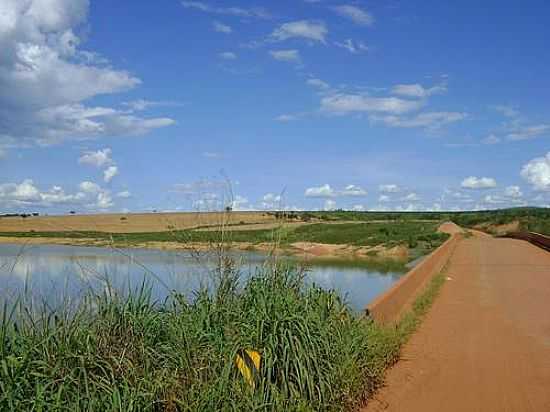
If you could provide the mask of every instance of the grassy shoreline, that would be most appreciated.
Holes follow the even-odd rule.
[[[302,273],[296,267],[274,263],[263,268],[240,289],[236,286],[240,272],[229,259],[220,262],[218,287],[214,293],[199,291],[194,302],[177,295],[165,303],[152,302],[146,286],[123,297],[108,293],[88,297],[73,311],[61,309],[54,311],[46,307],[31,308],[22,301],[10,308],[5,308],[0,328],[0,409],[13,410],[228,410],[293,410],[297,411],[352,410],[364,402],[381,382],[385,369],[398,359],[400,347],[408,338],[433,300],[444,278],[436,277],[415,303],[412,310],[395,326],[382,326],[367,318],[357,318],[335,292],[305,286]],[[235,355],[242,349],[255,349],[263,356],[254,391],[245,381],[234,366]]]

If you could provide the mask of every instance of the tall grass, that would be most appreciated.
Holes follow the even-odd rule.
[[[361,405],[380,383],[385,369],[397,360],[400,347],[416,326],[437,292],[442,280],[439,276],[417,301],[412,312],[395,327],[384,327],[365,317],[357,318],[336,293],[305,284],[303,271],[287,263],[274,261],[265,265],[244,283],[239,281],[240,273],[233,260],[222,258],[219,265],[215,290],[200,289],[191,301],[175,293],[166,302],[154,302],[147,284],[122,296],[107,288],[103,293],[90,293],[75,307],[63,306],[59,309],[29,305],[24,299],[3,308],[0,326],[0,410],[73,411],[325,411],[352,410]],[[261,364],[254,388],[241,376],[235,365],[235,356],[244,349],[257,350],[261,355]]]
[[[146,285],[123,297],[108,290],[101,294],[89,294],[75,309],[30,308],[23,300],[3,308],[0,329],[0,410],[97,411],[180,411],[254,410],[293,411],[346,410],[358,405],[379,382],[386,365],[396,359],[398,347],[394,329],[385,329],[366,319],[355,318],[336,293],[305,285],[302,271],[292,266],[278,264],[266,265],[239,288],[239,270],[227,259],[221,267],[218,284],[214,292],[200,290],[191,302],[177,294],[164,303],[154,302]],[[255,390],[240,375],[234,363],[236,354],[243,349],[255,349],[263,356]]]

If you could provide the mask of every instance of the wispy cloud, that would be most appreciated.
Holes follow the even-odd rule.
[[[320,79],[316,78],[311,78],[306,81],[306,83],[310,86],[315,87],[324,90],[326,90],[330,88],[330,85],[324,81]]]
[[[218,56],[223,59],[228,60],[234,60],[238,57],[236,53],[232,52],[220,52]]]
[[[328,89],[321,94],[320,107],[321,114],[348,115],[364,113],[372,123],[381,123],[388,127],[403,128],[422,128],[433,131],[439,130],[445,126],[464,120],[468,117],[468,113],[449,111],[422,111],[424,107],[428,105],[429,97],[435,94],[446,92],[446,85],[442,84],[431,88],[426,88],[419,84],[399,84],[391,88],[389,94],[385,88],[370,88],[368,93],[364,88],[352,88],[348,86],[337,89]]]
[[[519,127],[514,130],[507,135],[507,138],[512,141],[528,140],[529,139],[540,137],[544,135],[550,135],[550,124],[540,124],[538,125],[532,125]]]
[[[157,107],[183,107],[187,104],[185,102],[167,101],[154,101],[143,99],[139,99],[131,101],[122,103],[122,105],[127,107],[131,110],[129,112],[136,111],[134,112],[146,110],[150,108]]]
[[[420,84],[416,83],[414,84],[401,84],[395,85],[392,89],[392,94],[408,97],[415,98],[425,98],[437,94],[442,94],[447,92],[447,86],[443,84],[431,87],[432,88],[426,88]]]
[[[376,113],[381,113],[402,114],[420,109],[425,104],[422,102],[402,99],[395,97],[375,97],[363,94],[356,94],[338,93],[330,96],[323,97],[321,101],[321,110],[325,112],[337,114],[346,114],[355,112]]]
[[[132,195],[130,191],[126,190],[125,191],[121,191],[117,193],[116,192],[116,197],[126,199],[132,197]]]
[[[208,152],[208,151],[202,153],[202,156],[209,159],[219,159],[223,158],[223,154],[219,152]]]
[[[269,53],[275,60],[287,62],[300,63],[301,61],[301,57],[299,51],[295,49],[289,49],[287,50],[275,50],[269,51]]]
[[[499,113],[509,118],[515,118],[520,116],[520,113],[518,109],[513,106],[509,105],[496,105],[491,107]]]
[[[416,193],[413,192],[408,194],[401,199],[402,200],[410,202],[416,202],[420,201],[420,196]]]
[[[290,22],[283,24],[272,32],[271,39],[275,41],[282,41],[293,38],[300,38],[315,42],[326,43],[325,37],[328,33],[328,30],[323,22],[319,21],[303,20]]]
[[[373,117],[373,120],[377,121],[381,121],[387,125],[392,127],[407,128],[413,128],[420,127],[432,129],[438,129],[446,125],[463,120],[467,117],[466,113],[454,112],[425,112],[411,117],[390,116],[380,117]]]
[[[360,41],[354,41],[351,39],[347,39],[342,42],[334,42],[334,45],[341,48],[345,49],[351,53],[354,54],[365,53],[369,51],[369,47],[364,42]]]
[[[275,120],[279,121],[284,123],[293,121],[298,119],[299,117],[299,116],[291,114],[284,114],[277,116]]]
[[[353,5],[342,5],[334,7],[333,6],[333,10],[340,15],[349,19],[355,23],[359,25],[366,26],[371,26],[374,22],[374,17],[370,13],[365,10]]]
[[[222,33],[229,34],[233,32],[232,27],[230,26],[217,21],[214,21],[213,23],[213,27],[214,31]]]
[[[481,143],[488,145],[492,145],[497,144],[501,142],[501,139],[494,134],[490,134],[490,135],[486,137],[481,140]]]
[[[271,14],[266,9],[258,7],[247,8],[237,7],[223,7],[213,6],[208,3],[197,1],[187,1],[185,0],[180,3],[186,8],[208,13],[226,15],[230,15],[239,17],[243,17],[263,19],[271,19]]]

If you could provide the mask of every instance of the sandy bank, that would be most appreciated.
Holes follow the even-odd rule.
[[[389,248],[380,245],[376,246],[355,246],[347,244],[330,244],[307,242],[298,242],[278,247],[272,243],[233,242],[228,245],[231,250],[270,252],[312,258],[373,259],[388,259],[402,261],[408,260],[409,256],[408,248],[402,245]],[[113,242],[108,240],[102,239],[87,238],[83,239],[67,238],[33,237],[0,237],[0,244],[43,245],[60,245],[106,247],[123,248],[137,248],[178,251],[178,250],[203,252],[214,249],[220,245],[204,242],[188,242],[184,243],[176,242],[154,241],[134,243]]]

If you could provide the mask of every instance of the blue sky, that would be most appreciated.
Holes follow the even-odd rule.
[[[49,213],[166,210],[211,210],[231,203],[235,209],[463,210],[550,204],[550,54],[548,50],[550,3],[543,1],[488,1],[480,2],[292,0],[284,1],[212,1],[2,0],[0,8],[0,210]]]

